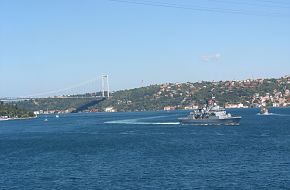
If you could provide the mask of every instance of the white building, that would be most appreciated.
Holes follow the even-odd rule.
[[[117,112],[115,111],[117,110],[112,107],[107,107],[106,109],[105,107],[105,112]]]
[[[225,104],[225,108],[244,108],[245,106],[241,103],[237,103],[239,104]]]
[[[176,110],[175,109],[175,107],[170,106],[166,106],[165,108],[164,106],[164,111]]]

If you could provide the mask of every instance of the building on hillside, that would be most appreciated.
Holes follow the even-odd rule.
[[[40,111],[34,111],[34,113],[33,111],[34,115],[39,115],[40,113]]]
[[[105,110],[105,112],[116,112],[118,110],[114,109],[114,107],[106,107]]]
[[[236,104],[232,104],[226,103],[225,106],[225,108],[245,108],[245,106],[241,103]]]
[[[167,106],[162,109],[165,111],[175,110],[177,108],[173,106]]]
[[[198,106],[196,105],[188,105],[190,106],[185,106],[184,109],[187,110],[191,110],[198,109]]]

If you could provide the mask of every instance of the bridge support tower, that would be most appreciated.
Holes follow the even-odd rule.
[[[101,85],[102,87],[102,97],[106,98],[105,97],[105,92],[107,92],[107,98],[111,97],[110,96],[109,81],[109,76],[107,75],[102,75],[101,79],[102,83]]]

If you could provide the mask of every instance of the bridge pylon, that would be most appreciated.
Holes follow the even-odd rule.
[[[107,98],[111,97],[110,96],[109,81],[109,76],[107,75],[102,75],[101,77],[102,81],[101,79],[102,83],[101,85],[102,87],[102,97],[105,98],[105,89],[107,93]]]

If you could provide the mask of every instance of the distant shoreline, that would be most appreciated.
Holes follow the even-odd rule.
[[[18,120],[25,120],[37,118],[37,116],[33,117],[21,118],[10,118],[4,119],[0,119],[0,123],[1,121],[5,121]]]

